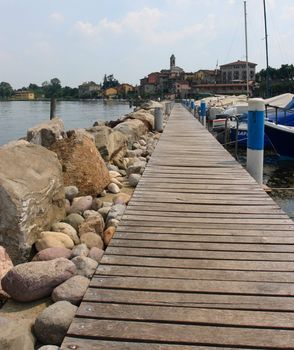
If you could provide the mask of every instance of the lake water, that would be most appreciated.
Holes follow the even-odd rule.
[[[10,141],[26,136],[27,129],[41,122],[49,120],[50,110],[50,101],[4,101],[0,103],[0,146]],[[65,129],[82,128],[91,127],[95,121],[107,121],[117,119],[133,110],[127,102],[108,101],[106,102],[94,100],[88,101],[63,101],[57,102],[56,109],[56,115],[62,119],[65,125]]]

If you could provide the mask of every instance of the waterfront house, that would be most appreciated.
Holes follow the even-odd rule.
[[[239,60],[234,62],[226,64],[220,66],[221,82],[222,83],[226,84],[227,83],[231,83],[235,81],[246,81],[246,61],[241,61]],[[248,62],[249,72],[249,81],[255,81],[255,76],[256,72],[255,72],[257,64],[250,62]]]
[[[110,87],[106,89],[105,89],[103,93],[103,94],[105,98],[109,98],[109,99],[117,97],[118,93],[118,89],[114,87]]]
[[[16,91],[14,95],[10,98],[13,100],[33,100],[35,99],[35,95],[33,91],[19,90],[21,91]]]

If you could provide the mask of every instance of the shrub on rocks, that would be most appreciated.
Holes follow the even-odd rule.
[[[90,249],[94,247],[96,247],[102,249],[104,248],[103,240],[102,240],[101,236],[97,234],[92,232],[87,232],[89,233],[84,233],[81,237],[81,242],[86,244],[86,246]]]
[[[48,231],[44,231],[38,234],[39,239],[35,242],[35,246],[38,252],[39,251],[48,248],[60,247],[63,248],[72,249],[74,245],[74,243],[72,239],[67,235],[63,233],[59,232]]]
[[[91,248],[89,252],[88,257],[98,262],[99,264],[104,254],[104,250],[101,249],[96,247],[92,247],[94,248]]]
[[[2,280],[2,287],[15,301],[25,302],[37,300],[50,295],[55,287],[68,279],[74,275],[76,271],[76,268],[74,263],[64,258],[59,258],[49,261],[30,262],[18,265],[8,271]]]
[[[76,266],[76,274],[79,275],[84,276],[88,278],[91,278],[94,273],[95,272],[98,265],[97,261],[94,260],[88,257],[79,256],[74,258],[73,257],[72,261]]]
[[[51,297],[54,302],[61,301],[67,301],[75,305],[79,305],[89,285],[90,281],[88,278],[81,275],[77,275],[72,277],[55,288],[52,293]]]
[[[57,155],[62,165],[64,182],[65,186],[73,185],[77,187],[81,195],[96,195],[102,192],[110,182],[109,172],[91,137],[85,133],[79,132],[68,133],[68,138],[59,141],[53,144],[51,148]]]
[[[71,252],[72,253],[72,257],[81,256],[88,256],[89,250],[86,244],[84,243],[82,243],[78,245],[73,248]]]
[[[66,301],[59,301],[45,309],[37,318],[35,322],[34,328],[34,332],[37,338],[41,343],[46,344],[61,345],[62,342],[73,319],[77,310],[77,307]]]
[[[63,222],[67,223],[73,227],[74,229],[78,231],[78,229],[81,223],[84,222],[84,217],[79,214],[75,213],[71,213],[73,214],[70,214],[63,219]]]
[[[32,260],[33,261],[46,261],[53,260],[59,258],[63,258],[70,259],[72,256],[72,252],[70,249],[57,247],[53,247],[51,248],[47,248],[37,253]]]
[[[72,239],[75,245],[79,244],[80,243],[79,238],[77,234],[77,231],[70,225],[66,223],[62,222],[57,222],[59,223],[54,223],[51,228],[53,230],[51,231],[60,232],[66,234],[68,237]]]
[[[64,198],[64,191],[61,166],[55,154],[42,146],[31,144],[25,141],[17,141],[0,147],[0,210],[1,214],[0,235],[0,241],[5,248],[14,263],[22,262],[27,260],[31,251],[31,247],[35,241],[37,233],[43,230],[50,229],[53,222],[63,219],[65,215]]]

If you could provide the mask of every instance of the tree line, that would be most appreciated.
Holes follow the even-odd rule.
[[[258,87],[255,92],[255,96],[266,96],[266,86],[267,74],[269,78],[269,92],[270,96],[274,96],[279,95],[285,93],[294,93],[294,68],[293,64],[282,64],[280,68],[276,68],[270,67],[267,69],[263,69],[256,74],[256,80],[258,84]]]
[[[40,86],[30,82],[29,86],[14,90],[11,85],[7,82],[0,82],[0,99],[7,99],[11,97],[18,91],[30,91],[34,93],[36,98],[49,98],[54,97],[62,99],[76,99],[80,98],[79,93],[79,89],[76,87],[72,88],[68,86],[62,86],[61,82],[58,78],[54,78],[49,81],[44,81]],[[111,87],[116,87],[120,85],[119,80],[115,79],[113,74],[107,75],[105,73],[101,86],[102,90]]]

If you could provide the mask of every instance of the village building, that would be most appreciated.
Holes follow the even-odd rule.
[[[14,100],[33,100],[35,99],[35,95],[34,92],[30,91],[20,90],[22,91],[17,91],[12,97],[11,99]]]
[[[221,82],[222,83],[229,83],[236,82],[245,81],[247,80],[246,71],[246,61],[241,61],[239,60],[234,62],[226,64],[220,66]],[[248,62],[249,73],[248,80],[251,81],[255,81],[255,76],[256,72],[255,72],[257,64],[250,62]]]
[[[82,98],[94,98],[99,96],[101,92],[101,85],[96,83],[92,81],[88,82],[85,82],[78,87],[79,91],[79,97]]]
[[[118,90],[119,89],[114,87],[110,87],[106,89],[105,89],[103,93],[104,97],[107,98],[111,99],[112,98],[117,97],[119,92]]]

